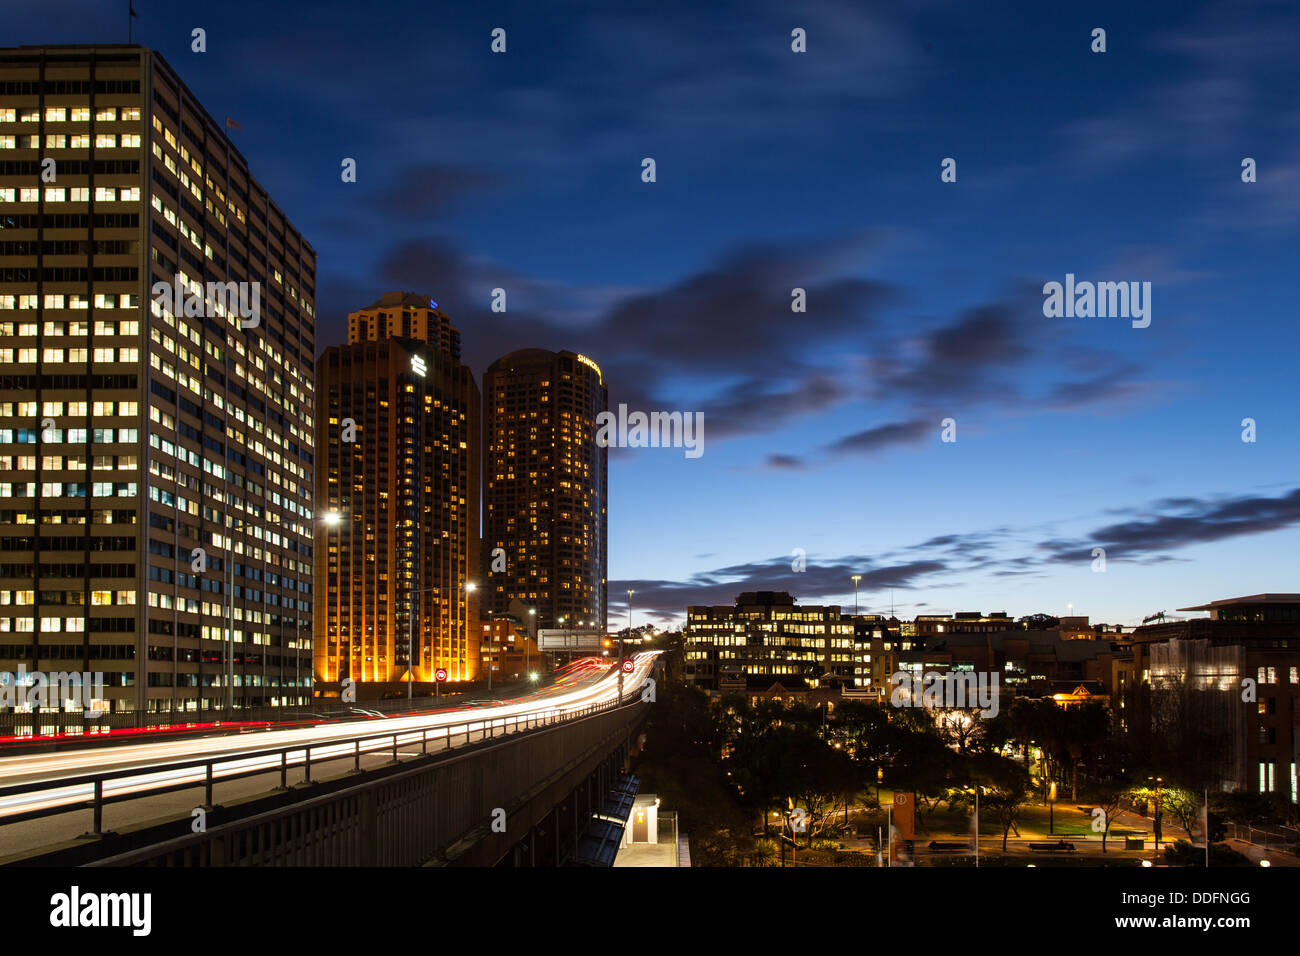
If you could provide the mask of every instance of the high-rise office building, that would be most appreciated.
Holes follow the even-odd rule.
[[[537,628],[582,627],[605,630],[607,610],[607,449],[597,444],[597,416],[608,409],[608,393],[600,369],[590,358],[570,352],[527,349],[510,353],[492,364],[484,376],[485,419],[484,564],[487,605],[493,612],[521,616],[536,607]]]
[[[480,406],[478,387],[470,370],[460,362],[460,334],[430,297],[394,291],[349,316],[349,345],[328,347],[319,360],[318,416],[321,426],[316,488],[321,509],[340,515],[338,523],[319,527],[316,590],[319,596],[315,646],[316,679],[331,686],[349,678],[360,683],[431,682],[442,667],[453,681],[474,679],[479,671],[478,594]],[[409,645],[413,650],[413,670],[407,667]]]
[[[250,174],[248,163],[161,56],[137,45],[28,47],[0,50],[0,365],[0,671],[103,672],[105,705],[114,711],[175,712],[294,703],[310,694],[315,253]]]

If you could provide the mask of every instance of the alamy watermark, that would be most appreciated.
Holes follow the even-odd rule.
[[[1075,281],[1074,273],[1067,273],[1065,284],[1051,280],[1043,285],[1044,302],[1043,315],[1050,318],[1068,317],[1131,318],[1132,328],[1147,328],[1151,322],[1151,281],[1107,282]]]
[[[915,675],[907,671],[897,671],[890,676],[891,689],[890,702],[893,707],[921,707],[929,709],[978,709],[984,718],[996,717],[999,711],[999,674],[969,671],[941,673],[929,672],[922,675]]]
[[[21,708],[64,708],[70,703],[80,705],[84,716],[88,717],[104,710],[104,674],[100,672],[58,672],[28,671],[20,664],[17,674],[8,671],[0,672],[0,711]]]
[[[704,412],[628,412],[626,404],[619,404],[617,414],[611,411],[601,411],[596,417],[597,431],[596,442],[599,447],[663,447],[686,448],[685,458],[700,458],[704,450]]]
[[[223,282],[192,283],[187,287],[178,273],[171,284],[160,280],[151,287],[152,300],[161,306],[165,306],[172,315],[190,317],[211,317],[233,315],[240,317],[240,329],[254,328],[260,324],[260,282]]]

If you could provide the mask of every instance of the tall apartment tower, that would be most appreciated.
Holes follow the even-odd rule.
[[[105,706],[113,711],[179,712],[291,704],[309,698],[311,667],[315,253],[249,173],[248,163],[160,55],[137,45],[26,47],[0,50],[0,480],[0,671],[103,672]]]
[[[319,526],[316,590],[320,597],[315,640],[316,680],[332,685],[349,678],[361,683],[432,682],[441,667],[451,681],[475,679],[479,658],[478,614],[480,493],[479,488],[480,395],[473,374],[460,360],[460,334],[430,297],[393,291],[349,316],[349,345],[329,347],[320,358],[317,415],[322,425],[315,487],[321,508],[341,517],[336,524]],[[413,648],[413,670],[408,667],[407,646]]]
[[[585,627],[605,630],[607,610],[607,449],[596,444],[597,416],[608,408],[608,394],[600,369],[590,358],[570,352],[527,349],[510,353],[491,364],[484,377],[485,414],[485,452],[484,579],[492,612],[517,615],[523,621],[535,607],[538,628]]]

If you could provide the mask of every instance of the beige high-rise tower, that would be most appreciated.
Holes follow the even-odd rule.
[[[443,667],[449,681],[474,679],[479,669],[478,595],[480,399],[474,376],[460,361],[460,334],[429,296],[394,291],[349,316],[349,345],[328,347],[319,360],[318,416],[321,424],[316,487],[320,507],[342,515],[338,524],[321,524],[318,535],[315,671],[317,680],[332,686],[350,677],[359,683],[429,684]],[[408,667],[408,646],[412,648],[413,670]]]

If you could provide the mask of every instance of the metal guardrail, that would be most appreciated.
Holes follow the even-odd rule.
[[[85,864],[93,867],[294,866],[417,866],[434,862],[456,863],[469,845],[481,842],[490,831],[492,807],[509,807],[515,799],[567,774],[586,774],[644,713],[645,702],[629,697],[592,708],[595,712],[568,721],[572,728],[539,727],[537,734],[508,735],[480,749],[448,755],[446,759],[412,765],[389,776],[365,780],[339,791],[308,798],[280,808]]]
[[[0,713],[0,737],[12,737],[35,744],[99,739],[114,731],[173,728],[179,731],[206,725],[265,723],[284,723],[328,719],[345,719],[363,716],[365,711],[377,711],[386,715],[409,713],[416,709],[431,709],[460,706],[471,692],[465,691],[440,697],[428,696],[385,699],[346,704],[334,698],[315,699],[307,704],[193,711],[93,713],[89,718],[80,710],[67,711],[44,708],[38,711]]]
[[[87,799],[71,799],[60,804],[0,816],[0,826],[85,809],[93,809],[93,834],[102,835],[104,805],[203,786],[206,806],[212,806],[214,784],[280,771],[280,788],[287,789],[289,767],[303,767],[304,782],[311,783],[311,767],[351,757],[359,771],[361,755],[391,748],[396,763],[399,746],[420,742],[422,753],[427,755],[430,741],[442,741],[446,751],[462,745],[455,742],[463,736],[463,744],[467,746],[476,730],[484,740],[580,719],[617,708],[621,702],[613,700],[559,713],[552,707],[515,716],[473,720],[472,711],[465,712],[465,721],[438,728],[403,729],[352,736],[311,744],[301,744],[177,761],[166,761],[151,765],[4,786],[0,786],[0,799],[84,787],[91,788]],[[204,773],[171,782],[155,782],[121,793],[106,792],[106,782],[198,769]],[[238,764],[261,760],[267,764],[218,772],[221,764]]]
[[[1227,823],[1226,828],[1229,838],[1245,841],[1268,849],[1300,855],[1300,830],[1284,828],[1280,831],[1275,831],[1233,823]]]

